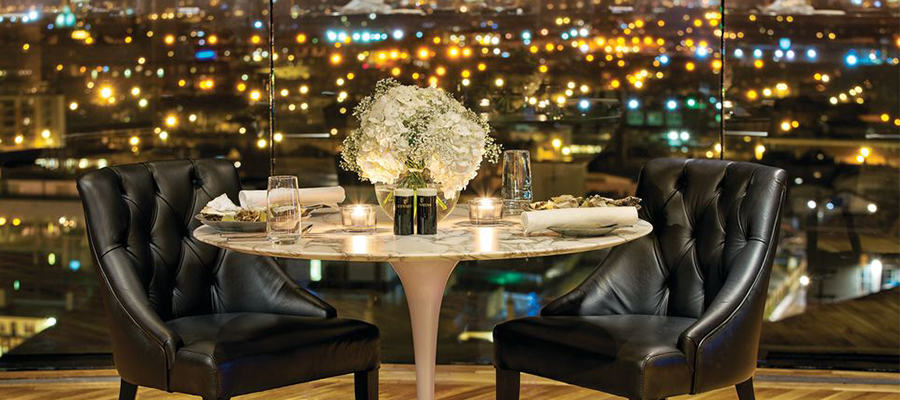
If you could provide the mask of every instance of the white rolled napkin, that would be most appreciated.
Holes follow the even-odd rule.
[[[583,207],[525,212],[521,214],[521,221],[526,235],[547,230],[551,228],[588,229],[612,225],[632,225],[638,221],[637,207]]]
[[[331,187],[304,188],[298,190],[298,195],[301,203],[305,206],[324,205],[334,208],[338,208],[338,204],[345,200],[345,192],[343,188],[339,186]],[[243,190],[239,192],[239,200],[241,207],[250,208],[263,208],[267,206],[267,190]]]
[[[228,194],[223,194],[208,202],[207,205],[203,208],[207,211],[212,211],[220,213],[233,212],[239,211],[239,207],[233,203],[227,195]]]

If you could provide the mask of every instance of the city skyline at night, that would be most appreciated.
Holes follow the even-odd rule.
[[[900,94],[900,9],[897,0],[842,0],[725,2],[664,0],[647,2],[615,0],[378,1],[280,0],[274,4],[274,54],[270,54],[268,2],[167,0],[37,2],[0,0],[0,141],[0,252],[10,256],[0,275],[0,315],[20,316],[60,335],[96,313],[96,283],[74,185],[76,175],[115,164],[178,158],[227,158],[237,167],[245,187],[263,188],[270,173],[299,175],[302,186],[341,185],[364,200],[373,189],[338,167],[342,140],[356,126],[352,109],[382,79],[442,88],[488,120],[504,148],[530,150],[535,169],[536,194],[546,197],[566,193],[620,196],[633,194],[639,168],[651,159],[664,157],[721,158],[774,165],[789,171],[790,185],[767,312],[773,324],[816,308],[891,290],[900,282]],[[361,315],[387,315],[398,307],[391,295],[396,278],[373,263],[374,274],[356,273],[350,266],[324,279],[321,262],[290,265],[298,278]],[[556,260],[542,264],[532,259],[502,296],[516,314],[531,313],[586,271]],[[450,300],[465,316],[453,321],[456,330],[481,331],[507,312],[498,302],[496,271],[478,272],[474,262]],[[485,362],[485,354],[473,343],[442,337],[456,347],[446,360]],[[485,165],[464,196],[473,196],[497,185],[499,168]],[[269,58],[274,60],[275,129],[269,134]],[[47,350],[23,338],[8,339],[27,353]],[[384,304],[352,297],[368,290],[390,299]],[[88,347],[101,353],[105,342],[94,333]],[[778,337],[765,342],[763,348],[781,349]],[[51,349],[78,352],[70,342]],[[389,356],[401,361],[409,355],[397,351]]]

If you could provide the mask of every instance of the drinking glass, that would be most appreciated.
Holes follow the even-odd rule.
[[[301,235],[301,204],[299,198],[299,185],[297,176],[272,176],[268,178],[267,203],[267,238],[277,244],[294,244]]]
[[[503,152],[503,166],[502,179],[503,183],[502,192],[502,196],[504,203],[504,212],[508,214],[518,214],[523,211],[523,207],[532,201],[532,181],[530,161],[530,153],[526,150],[508,150]]]

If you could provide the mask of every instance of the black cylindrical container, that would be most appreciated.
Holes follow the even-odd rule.
[[[437,190],[433,188],[423,188],[416,191],[417,202],[416,207],[416,220],[417,234],[424,235],[433,235],[437,233]]]
[[[394,190],[394,200],[395,204],[394,213],[394,235],[410,235],[414,234],[415,221],[414,210],[415,212],[414,195],[414,191],[410,189],[399,188]]]

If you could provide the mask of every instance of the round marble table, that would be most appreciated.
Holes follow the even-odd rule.
[[[214,229],[204,226],[195,230],[194,235],[198,240],[219,247],[241,252],[273,257],[328,260],[389,262],[398,274],[407,298],[411,321],[417,382],[417,396],[419,400],[433,400],[438,323],[442,298],[446,283],[458,261],[522,258],[576,253],[613,247],[649,234],[653,226],[642,220],[630,227],[623,227],[604,237],[582,238],[561,237],[555,234],[524,236],[518,217],[507,217],[500,226],[478,227],[469,224],[467,208],[460,206],[444,221],[440,223],[437,235],[393,236],[391,222],[381,217],[376,231],[363,234],[343,232],[339,213],[325,213],[311,216],[304,224],[313,223],[313,229],[293,245],[276,245],[265,240],[264,235],[255,240],[229,241]]]

